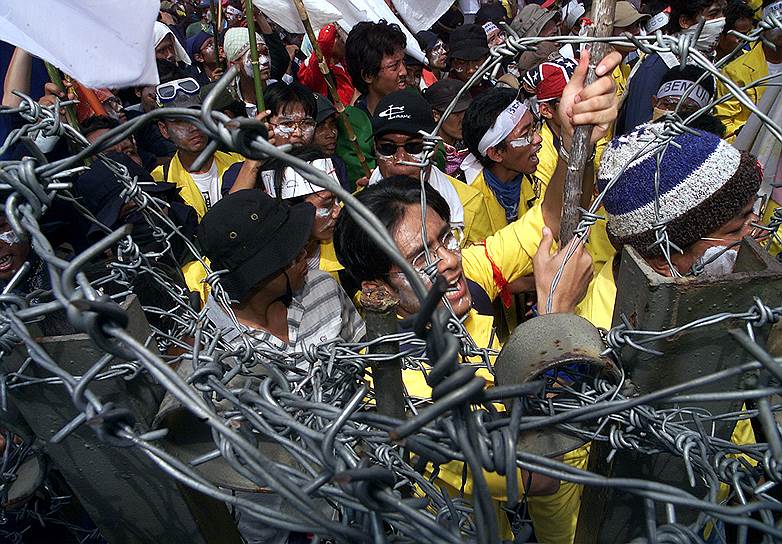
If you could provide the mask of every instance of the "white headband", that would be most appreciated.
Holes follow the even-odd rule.
[[[688,97],[697,103],[701,108],[706,106],[709,102],[710,95],[706,89],[699,84],[689,80],[673,80],[665,83],[661,86],[656,94],[658,100],[669,96],[682,97],[692,86],[694,88]]]
[[[315,185],[308,181],[304,177],[291,167],[287,167],[283,172],[281,187],[281,199],[285,200],[296,197],[305,196],[324,190],[323,188]],[[331,177],[338,183],[340,183],[331,159],[327,158],[309,161],[311,165]],[[261,173],[262,178],[266,192],[272,197],[276,197],[275,178],[275,170],[266,170]]]
[[[648,33],[651,34],[655,33],[656,31],[665,27],[668,23],[670,19],[669,13],[663,11],[650,18],[647,23],[645,28]]]
[[[514,100],[498,117],[492,126],[481,139],[478,146],[478,150],[481,155],[485,155],[486,151],[491,147],[496,145],[502,141],[508,136],[528,110],[527,104],[518,100]]]

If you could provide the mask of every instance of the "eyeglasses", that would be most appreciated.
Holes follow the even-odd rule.
[[[525,135],[509,141],[510,146],[514,148],[526,147],[530,145],[534,139],[535,135],[541,131],[543,123],[542,118],[537,117],[533,117],[533,123],[530,127]]]
[[[424,146],[423,141],[408,141],[402,144],[396,144],[392,142],[377,142],[375,145],[376,152],[379,157],[387,159],[395,156],[399,148],[403,148],[405,152],[411,155],[417,155],[423,152]]]
[[[299,120],[293,119],[282,119],[275,123],[270,123],[280,134],[285,135],[293,134],[297,129],[304,133],[315,131],[316,123],[314,119],[307,117]]]
[[[156,87],[156,96],[159,103],[164,103],[169,102],[175,99],[176,95],[179,91],[189,95],[194,95],[198,94],[200,90],[200,86],[195,79],[188,77],[161,84]]]
[[[440,256],[440,250],[443,249],[450,253],[460,253],[464,237],[463,229],[460,227],[453,227],[440,238],[436,244],[428,248],[429,255],[436,255]],[[410,262],[414,269],[419,272],[429,276],[431,271],[427,269],[436,265],[439,259],[434,260],[434,262],[427,264],[426,259],[426,251],[420,251]]]

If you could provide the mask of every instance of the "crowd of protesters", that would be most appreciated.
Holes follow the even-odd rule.
[[[333,83],[332,93],[308,37],[285,32],[256,8],[254,19],[264,108],[257,102],[249,33],[242,2],[223,0],[219,27],[209,1],[163,1],[153,37],[160,85],[125,89],[93,89],[100,107],[80,98],[75,86],[30,88],[36,59],[16,49],[5,76],[3,106],[18,105],[13,89],[40,96],[42,105],[75,96],[79,129],[90,143],[129,120],[158,109],[199,107],[218,79],[235,65],[239,74],[215,102],[215,108],[232,118],[247,117],[262,120],[274,145],[291,144],[291,153],[332,177],[377,216],[428,288],[437,274],[448,282],[443,300],[480,348],[500,349],[515,325],[547,311],[576,313],[601,328],[611,327],[621,249],[632,246],[662,276],[731,273],[737,246],[778,204],[757,199],[763,173],[754,157],[731,146],[751,113],[721,80],[669,53],[643,54],[633,47],[617,47],[598,64],[596,82],[586,84],[589,49],[549,41],[504,63],[457,97],[463,86],[505,38],[508,27],[521,37],[581,35],[590,24],[590,2],[556,0],[457,2],[430,28],[414,35],[425,59],[411,56],[403,30],[382,20],[343,28],[336,22],[319,28],[316,39]],[[201,252],[231,301],[227,305],[213,296],[206,280],[209,270],[178,247],[167,253],[171,280],[189,288],[212,322],[237,343],[244,336],[287,353],[338,339],[353,343],[366,335],[360,297],[381,289],[397,300],[400,319],[416,314],[421,304],[402,271],[362,228],[362,222],[334,196],[277,160],[257,160],[210,146],[209,138],[193,123],[164,114],[104,153],[127,167],[144,189],[169,203],[169,215]],[[741,87],[782,70],[782,30],[767,30],[763,40],[742,47],[732,31],[748,34],[766,10],[782,12],[782,2],[751,0],[618,0],[613,24],[615,36],[661,33],[682,36],[701,33],[692,47],[710,60],[723,59],[721,73]],[[576,247],[549,302],[552,281],[567,251],[558,244],[565,180],[575,128],[593,124],[584,187],[598,195],[612,181],[587,242]],[[134,223],[133,239],[144,252],[160,246],[152,227],[124,197],[110,170],[98,161],[74,181],[76,202],[109,229]],[[580,504],[581,486],[520,471],[537,540],[548,543],[572,543]],[[15,234],[3,215],[0,226],[0,286],[8,283],[26,261],[33,266],[12,289],[28,293],[49,281],[29,242]],[[43,217],[53,244],[76,254],[108,232],[61,203]],[[661,122],[701,111],[667,151],[658,175],[655,156],[645,151]],[[454,496],[471,494],[470,477],[460,462],[437,467],[435,483]],[[240,513],[239,529],[250,542],[291,542],[302,536],[269,527]],[[506,479],[487,473],[504,538],[512,540],[511,515],[504,508]],[[422,369],[404,369],[406,393],[420,400],[432,398]],[[419,167],[425,148],[424,134],[440,124],[433,163]],[[566,463],[585,469],[589,444],[564,455]],[[65,142],[41,142],[37,148],[50,158],[69,151]],[[743,419],[732,436],[737,443],[753,442],[751,427]],[[665,224],[673,255],[657,243],[659,221]],[[766,86],[748,87],[749,98],[758,104]],[[264,504],[278,508],[279,496],[263,495]],[[14,151],[20,156],[35,154],[21,144]],[[477,371],[493,385],[491,370]]]

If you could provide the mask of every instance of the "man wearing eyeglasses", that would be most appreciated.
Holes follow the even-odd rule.
[[[379,102],[372,119],[377,166],[369,180],[369,184],[381,182],[385,178],[400,175],[418,178],[421,170],[416,164],[423,160],[424,144],[420,131],[431,132],[435,126],[431,105],[418,92],[398,91],[386,96]],[[434,165],[430,165],[426,174],[430,185],[438,191],[449,204],[451,226],[462,228],[467,242],[471,243],[480,242],[496,229],[490,224],[488,210],[482,194],[473,188],[447,175]]]
[[[165,117],[157,122],[161,135],[176,146],[176,152],[169,163],[159,166],[151,173],[155,181],[175,182],[184,202],[195,209],[199,220],[205,215],[206,211],[226,194],[229,188],[223,190],[222,175],[233,164],[242,160],[241,155],[217,151],[196,171],[192,166],[209,142],[207,136],[191,122],[173,117]],[[184,78],[158,85],[156,91],[158,105],[162,108],[200,108],[201,100],[199,96],[200,86],[193,78]]]
[[[491,305],[494,299],[507,299],[509,284],[534,272],[540,307],[545,310],[552,280],[568,248],[550,255],[553,239],[558,239],[567,156],[559,161],[544,199],[529,212],[489,237],[484,244],[457,250],[458,239],[449,223],[449,206],[434,190],[425,185],[427,208],[421,210],[421,185],[408,178],[388,179],[359,193],[357,198],[383,222],[403,255],[429,286],[435,274],[442,276],[449,286],[444,299],[476,345],[482,348],[499,348]],[[420,304],[408,280],[358,225],[350,210],[346,208],[340,216],[335,230],[334,241],[338,259],[362,290],[383,289],[399,299],[397,312],[404,317],[419,312]],[[557,113],[563,128],[563,146],[568,154],[575,125],[594,124],[593,138],[600,138],[617,115],[617,99],[610,73],[621,60],[619,53],[611,53],[597,67],[598,80],[590,85],[584,85],[589,57],[588,53],[582,56],[580,64],[564,92]],[[514,167],[520,171],[536,166],[537,160],[533,160],[540,137],[535,133],[533,115],[517,99],[514,91],[511,96],[492,108],[493,119],[485,122],[489,130],[476,135],[485,159],[487,149],[500,147],[502,154],[510,154]],[[533,521],[539,542],[567,542],[557,537],[574,531],[580,497],[579,486],[563,482],[554,490],[544,481],[541,489],[536,488],[534,479],[527,493],[545,495],[537,497]],[[552,311],[573,312],[592,277],[591,259],[583,246],[578,246],[575,258],[568,261],[552,304]],[[408,394],[426,399],[431,393],[421,372],[406,370],[403,376]],[[463,466],[440,466],[439,478],[457,491],[461,486]],[[488,481],[495,501],[504,501],[505,481]],[[578,449],[566,462],[583,463],[586,458]],[[515,147],[509,143],[524,138],[527,144]],[[498,90],[493,92],[492,103],[499,99]],[[426,240],[421,236],[425,224]],[[506,222],[504,208],[501,219]],[[482,375],[491,378],[491,372]]]

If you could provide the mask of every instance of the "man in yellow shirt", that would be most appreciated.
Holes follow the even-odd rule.
[[[676,137],[665,153],[658,181],[660,198],[659,217],[654,215],[656,155],[650,151],[654,125],[644,125],[632,133],[612,141],[604,156],[598,175],[598,183],[601,189],[616,177],[616,182],[608,191],[604,200],[608,235],[618,250],[624,245],[632,246],[656,272],[664,276],[685,275],[696,270],[712,277],[732,272],[737,255],[736,246],[744,236],[750,235],[758,218],[755,212],[756,195],[761,183],[762,174],[755,158],[746,152],[740,152],[713,134],[701,131],[694,135],[686,132]],[[615,280],[619,263],[615,255],[598,272],[576,313],[589,320],[597,327],[610,329],[617,295]],[[737,444],[753,444],[755,440],[749,419],[738,421],[731,440]],[[665,224],[671,247],[676,246],[682,251],[671,251],[669,264],[656,240],[655,225],[658,221]]]
[[[721,72],[740,87],[745,87],[760,79],[782,72],[782,30],[772,29],[763,33],[763,37],[771,46],[759,41],[752,45],[750,50],[729,63]],[[751,114],[751,110],[732,97],[715,107],[715,114],[727,128],[725,138],[732,142]],[[749,98],[757,105],[762,97],[767,85],[762,84],[745,90]],[[718,79],[717,86],[717,94],[720,99],[730,93],[730,89]],[[779,83],[778,77],[771,83]]]
[[[175,183],[184,202],[195,209],[200,222],[208,209],[223,197],[229,188],[222,188],[222,174],[233,164],[242,160],[241,155],[217,151],[196,171],[192,165],[209,143],[207,136],[192,123],[181,119],[165,117],[157,123],[162,136],[173,143],[177,150],[170,162],[159,166],[152,171],[153,178],[158,181]],[[199,96],[200,86],[193,78],[183,78],[158,85],[156,91],[158,105],[163,108],[200,108],[201,100]]]
[[[509,282],[530,274],[534,266],[541,307],[545,307],[551,281],[561,262],[562,252],[550,257],[548,250],[553,238],[558,237],[566,161],[561,159],[558,164],[545,198],[525,215],[486,239],[485,244],[459,249],[459,234],[449,226],[449,207],[431,187],[425,186],[428,206],[424,214],[420,204],[420,182],[403,178],[388,179],[363,191],[358,197],[384,224],[404,256],[427,283],[432,270],[442,275],[449,284],[445,299],[478,348],[498,349],[500,345],[494,332],[491,302],[505,293]],[[385,289],[399,300],[398,313],[403,317],[417,313],[419,304],[407,279],[359,225],[349,208],[340,215],[334,240],[337,257],[362,290]],[[558,112],[563,129],[563,147],[569,150],[574,124],[594,123],[593,141],[603,136],[607,125],[616,118],[616,98],[610,73],[619,61],[619,53],[612,53],[599,65],[597,83],[583,88],[588,55],[584,55],[562,98]],[[540,542],[563,542],[559,537],[575,526],[579,496],[577,486],[562,483],[554,494],[539,496],[535,528]],[[502,154],[531,127],[532,114],[516,100],[504,105],[491,124],[486,147],[502,147]],[[580,247],[564,272],[570,278],[559,283],[563,288],[552,302],[553,311],[570,311],[581,294],[581,282],[591,277],[588,255]],[[420,369],[408,369],[403,376],[408,395],[428,400],[431,392]],[[440,469],[440,477],[452,490],[461,488],[461,468],[450,464]],[[535,152],[533,142],[527,142],[526,150],[518,147],[506,153],[515,164],[529,160]],[[495,501],[505,500],[504,479],[495,478],[489,481]],[[548,481],[536,478],[527,492],[531,494],[553,491]],[[422,214],[425,218],[427,246],[433,262],[427,262],[422,236]],[[493,382],[492,373],[484,366],[478,373]],[[575,104],[577,94],[582,100]]]

